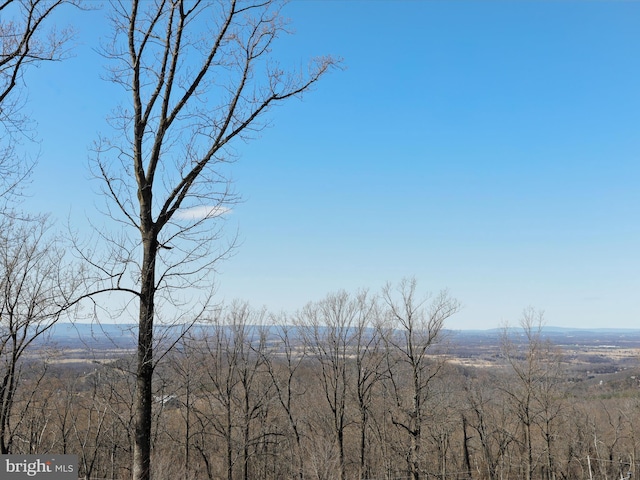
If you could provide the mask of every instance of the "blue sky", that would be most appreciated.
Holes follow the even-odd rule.
[[[295,100],[270,112],[271,127],[250,143],[235,145],[240,158],[230,170],[242,200],[226,218],[227,231],[240,233],[241,244],[234,257],[220,265],[219,298],[242,298],[275,311],[292,311],[337,289],[378,288],[407,276],[415,276],[424,293],[447,288],[464,308],[446,324],[451,328],[490,328],[517,321],[528,305],[544,311],[547,324],[571,327],[640,327],[640,2],[372,1],[293,1],[284,9],[297,33],[280,41],[274,53],[285,62],[304,65],[312,55],[332,54],[344,58],[345,70],[333,72],[300,102]],[[104,119],[123,94],[100,78],[106,61],[91,49],[108,30],[104,11],[66,12],[65,20],[77,26],[78,42],[73,59],[28,72],[29,108],[38,124],[41,156],[27,207],[80,225],[95,214],[98,185],[90,183],[87,165],[89,148],[99,132],[109,133]]]

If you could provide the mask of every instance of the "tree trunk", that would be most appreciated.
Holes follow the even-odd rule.
[[[141,274],[141,286],[138,347],[137,354],[136,394],[135,415],[135,436],[133,466],[133,480],[150,480],[151,434],[152,410],[153,346],[154,301],[155,291],[155,263],[157,244],[154,235],[147,235],[143,242],[143,264]]]
[[[367,414],[366,409],[362,407],[363,401],[360,402],[361,408],[361,418],[360,441],[360,473],[359,478],[363,479],[369,476],[366,471],[366,434]]]
[[[470,458],[469,443],[470,438],[468,434],[467,423],[467,419],[463,414],[462,418],[463,434],[463,448],[464,462],[465,468],[467,472],[468,478],[472,479],[472,470]]]

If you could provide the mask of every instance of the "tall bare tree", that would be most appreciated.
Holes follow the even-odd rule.
[[[338,457],[339,477],[342,480],[346,479],[345,437],[346,429],[350,420],[347,413],[348,391],[353,378],[352,372],[349,366],[349,360],[353,353],[353,337],[357,329],[361,305],[344,290],[330,295],[321,301],[307,304],[298,316],[297,323],[305,342],[306,349],[313,360],[318,374],[318,381],[322,388],[323,396],[331,413],[329,417]]]
[[[368,478],[372,475],[371,468],[372,460],[368,451],[370,425],[374,400],[376,389],[384,376],[384,364],[385,357],[382,346],[382,326],[380,322],[378,299],[363,292],[356,297],[358,305],[356,321],[352,342],[355,367],[355,380],[353,384],[353,394],[359,413],[359,478]]]
[[[203,375],[200,381],[202,389],[202,402],[193,408],[194,423],[199,426],[197,435],[203,439],[194,445],[206,466],[208,478],[245,479],[256,478],[252,459],[256,457],[260,446],[273,432],[263,432],[258,426],[272,399],[272,383],[265,364],[267,332],[263,325],[264,312],[252,310],[247,303],[235,302],[221,313],[214,326],[204,327],[192,348],[201,352],[199,358],[202,365]],[[210,447],[217,442],[224,446],[224,460],[216,463],[215,450]],[[211,468],[219,463],[224,463],[225,473],[220,470],[217,476]]]
[[[107,201],[107,212],[123,229],[105,237],[106,245],[112,247],[110,261],[95,261],[94,251],[85,256],[108,280],[95,290],[127,292],[136,298],[139,329],[137,363],[136,428],[133,477],[137,480],[149,479],[152,388],[154,364],[154,323],[165,306],[173,306],[165,315],[180,316],[185,306],[191,312],[195,301],[184,294],[210,284],[215,263],[227,252],[217,241],[221,232],[215,221],[235,199],[225,175],[225,165],[233,159],[232,147],[235,142],[248,139],[265,126],[264,115],[274,106],[304,93],[338,62],[328,56],[312,60],[308,72],[286,71],[270,58],[271,49],[277,37],[286,31],[286,23],[280,14],[281,3],[270,0],[249,1],[159,0],[147,2],[113,0],[112,7],[113,38],[103,52],[111,61],[110,80],[123,88],[130,97],[129,105],[118,107],[111,119],[113,128],[119,133],[111,140],[102,137],[97,143],[94,161],[95,173],[102,180]]]
[[[415,279],[403,279],[395,290],[389,284],[383,289],[382,298],[387,307],[387,315],[392,327],[386,340],[394,363],[390,365],[389,378],[392,385],[397,408],[392,423],[409,437],[409,443],[406,455],[409,474],[415,480],[420,480],[422,471],[421,467],[423,432],[428,415],[427,408],[431,383],[443,366],[443,359],[430,357],[436,347],[442,341],[444,322],[459,310],[459,303],[444,291],[432,298],[417,299],[417,283]]]
[[[522,428],[521,444],[523,453],[523,478],[530,480],[533,476],[539,460],[544,458],[547,479],[555,476],[554,446],[555,428],[562,407],[559,389],[561,374],[560,355],[543,335],[544,313],[528,307],[524,311],[520,321],[521,329],[513,331],[505,329],[503,335],[501,349],[512,374],[507,383],[502,389],[509,399]],[[544,456],[534,453],[536,426],[540,429],[545,447]]]
[[[305,457],[302,446],[303,430],[302,420],[305,409],[300,407],[306,392],[301,383],[303,364],[307,356],[305,345],[297,337],[297,330],[287,323],[288,319],[284,314],[274,323],[278,326],[276,346],[264,353],[264,361],[272,381],[277,399],[282,408],[288,429],[288,433],[284,438],[290,452],[290,478],[296,477],[300,480],[304,479]]]
[[[11,427],[12,412],[15,397],[20,381],[24,355],[28,348],[39,339],[43,338],[68,307],[67,299],[72,296],[74,283],[63,262],[63,251],[49,235],[46,219],[23,221],[9,218],[0,233],[0,452],[5,454],[10,451],[13,440],[13,431]]]
[[[498,381],[493,371],[479,372],[478,377],[469,378],[465,386],[468,414],[468,424],[474,431],[479,444],[480,456],[477,468],[489,480],[496,480],[500,477],[499,466],[507,452],[510,444],[514,441],[513,422],[510,421],[510,412],[499,390],[494,387]]]

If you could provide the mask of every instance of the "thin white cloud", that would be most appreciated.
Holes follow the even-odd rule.
[[[180,210],[176,213],[176,219],[189,220],[200,220],[210,218],[215,218],[230,213],[232,209],[221,206],[199,206],[196,207]]]

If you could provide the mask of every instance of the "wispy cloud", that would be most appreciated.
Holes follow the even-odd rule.
[[[230,213],[232,209],[221,206],[199,206],[196,207],[180,210],[176,213],[176,219],[189,220],[200,220],[208,218],[215,218]]]

